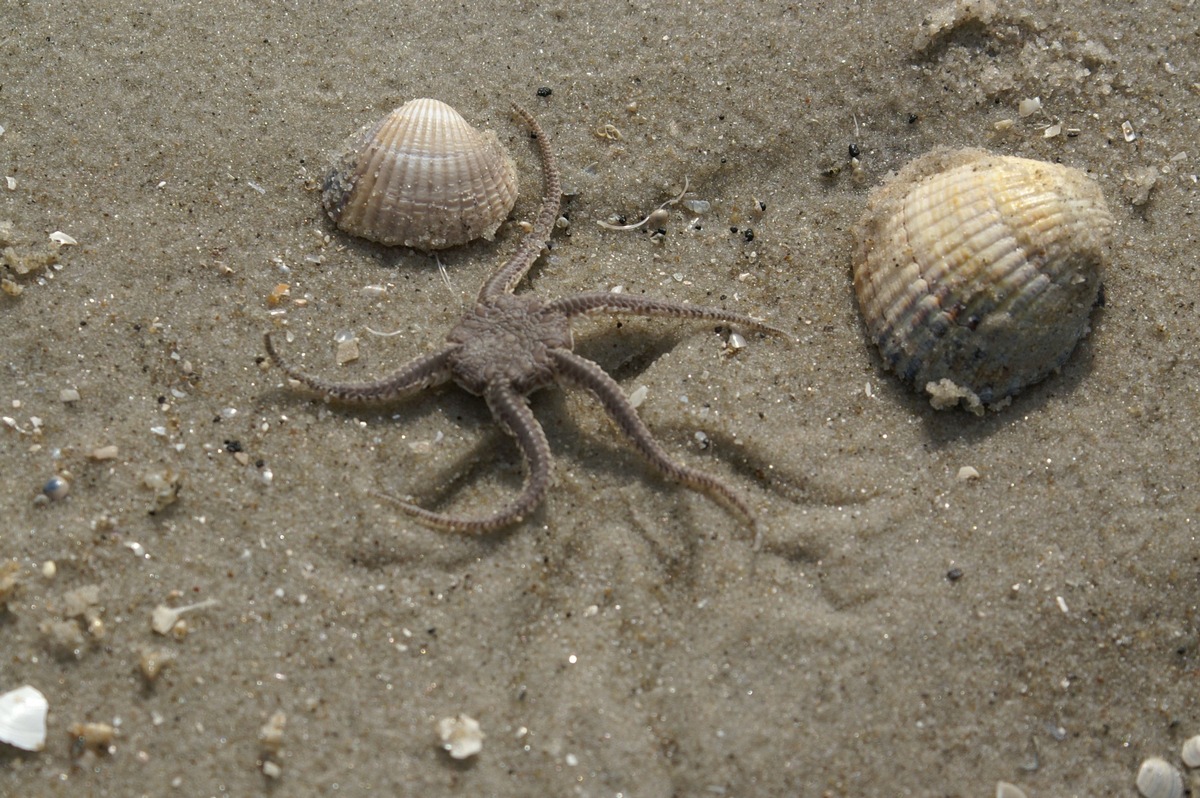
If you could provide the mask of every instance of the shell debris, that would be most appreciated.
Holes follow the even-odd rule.
[[[855,291],[869,332],[888,367],[919,390],[927,391],[935,408],[963,405],[977,414],[1007,405],[1010,397],[1061,367],[1088,329],[1090,313],[1098,300],[1112,220],[1098,185],[1078,170],[1057,164],[997,155],[979,149],[942,150],[920,157],[871,194],[866,211],[854,230],[853,278]]]
[[[5,560],[0,562],[0,611],[5,611],[10,599],[16,591],[20,583],[21,568],[17,560]]]
[[[181,616],[186,613],[217,605],[219,601],[211,598],[194,604],[173,608],[163,605],[156,607],[152,614],[152,630],[161,635],[166,635],[172,632],[181,620]]]
[[[110,754],[114,752],[113,745],[117,736],[117,730],[113,725],[101,722],[78,722],[70,725],[67,730],[68,734],[73,738],[74,747],[77,754],[87,751]]]
[[[322,203],[339,230],[386,245],[401,245],[429,251],[461,245],[480,237],[490,239],[514,206],[518,189],[516,165],[495,134],[474,129],[455,109],[437,99],[414,99],[349,137],[334,155],[322,191]]]
[[[485,736],[478,721],[464,714],[460,714],[456,717],[447,717],[439,720],[437,726],[437,732],[442,744],[442,748],[454,759],[462,760],[477,754],[482,750],[482,742]]]
[[[1019,787],[1013,784],[1003,781],[997,781],[996,790],[995,794],[996,798],[1026,798],[1026,793]]]
[[[48,702],[44,694],[31,685],[25,685],[0,695],[0,741],[27,751],[40,751],[44,748],[47,732],[46,722],[48,711]]]

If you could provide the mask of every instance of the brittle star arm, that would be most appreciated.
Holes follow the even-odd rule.
[[[533,414],[525,399],[507,384],[487,388],[485,397],[495,419],[515,440],[527,466],[523,489],[517,497],[499,511],[491,515],[479,518],[464,518],[432,511],[407,502],[397,502],[402,509],[431,526],[449,531],[471,533],[487,533],[519,522],[542,503],[551,482],[552,462],[551,452],[545,433]]]
[[[559,312],[571,317],[598,312],[623,313],[634,315],[698,319],[728,322],[762,332],[790,338],[788,333],[761,320],[747,315],[704,306],[699,306],[633,295],[607,292],[592,292],[568,296],[546,303],[547,312]]]
[[[612,420],[647,462],[665,478],[707,495],[720,504],[757,532],[758,528],[754,515],[742,497],[717,479],[705,473],[674,462],[653,438],[651,433],[617,383],[595,363],[568,350],[559,348],[548,350],[556,365],[556,373],[565,380],[592,393]]]
[[[450,376],[448,361],[450,354],[459,347],[455,345],[446,347],[439,351],[416,358],[394,373],[374,381],[345,383],[329,381],[308,375],[281,357],[275,348],[270,333],[263,336],[267,352],[273,362],[277,365],[291,378],[326,397],[352,403],[387,402],[400,399],[430,387],[446,382]]]
[[[517,250],[508,261],[484,282],[478,297],[478,301],[506,292],[511,293],[535,262],[549,238],[559,215],[561,192],[561,183],[559,169],[547,136],[539,124],[529,112],[514,104],[513,109],[528,125],[536,138],[543,164],[543,205],[531,232],[524,236]]]

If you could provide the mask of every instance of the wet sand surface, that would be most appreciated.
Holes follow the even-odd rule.
[[[4,3],[0,32],[0,214],[7,250],[0,309],[6,353],[0,385],[0,553],[13,586],[0,619],[0,691],[32,683],[50,700],[49,742],[39,754],[0,745],[0,794],[47,795],[992,795],[1002,779],[1035,796],[1131,796],[1138,763],[1157,754],[1177,764],[1180,743],[1200,731],[1197,542],[1200,406],[1196,239],[1200,8],[1138,1],[923,5],[730,3],[255,4]],[[939,411],[884,369],[858,313],[850,280],[851,231],[872,188],[912,159],[938,146],[977,147],[1079,167],[1099,182],[1116,222],[1102,309],[1066,366],[995,414]],[[555,484],[544,507],[507,532],[462,538],[417,525],[380,494],[477,515],[501,504],[521,483],[521,460],[479,399],[452,387],[371,411],[328,405],[292,387],[263,359],[266,330],[307,370],[336,380],[373,378],[438,345],[537,210],[540,163],[509,102],[525,105],[548,131],[562,167],[568,221],[520,289],[547,297],[610,288],[759,315],[797,336],[793,342],[751,335],[735,355],[712,323],[601,318],[577,325],[578,351],[602,364],[628,392],[646,388],[641,414],[671,456],[729,482],[759,513],[765,540],[757,553],[746,528],[706,497],[663,482],[619,439],[597,405],[579,391],[544,390],[531,399],[556,454]],[[322,212],[318,190],[327,155],[347,134],[413,97],[436,96],[497,135],[517,160],[522,196],[495,240],[443,252],[439,259],[349,239]],[[483,751],[459,762],[440,749],[437,721],[462,714],[480,721]],[[708,212],[673,206],[662,235],[604,230],[596,221],[637,220],[682,190]],[[154,608],[208,602],[171,635],[151,630]],[[87,721],[116,727],[108,752],[78,744],[67,728]],[[334,336],[356,333],[362,356],[339,366]],[[277,711],[287,717],[278,749],[259,732]],[[37,498],[55,473],[71,484],[65,499]],[[1021,117],[1020,102],[1037,96],[1042,110]]]

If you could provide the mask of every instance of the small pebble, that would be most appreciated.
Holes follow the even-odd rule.
[[[70,388],[60,390],[59,398],[62,403],[71,403],[79,401],[81,397],[77,389]]]
[[[116,445],[108,445],[94,448],[88,458],[94,461],[105,461],[114,459],[118,456],[119,450]]]
[[[70,491],[70,483],[66,478],[60,475],[54,475],[43,487],[42,493],[52,500],[57,501],[66,497]]]

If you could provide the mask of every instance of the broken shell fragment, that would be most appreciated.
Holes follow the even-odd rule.
[[[1181,773],[1173,766],[1160,757],[1152,757],[1147,759],[1141,764],[1136,779],[1136,785],[1139,792],[1145,798],[1182,798],[1183,792],[1183,785]]]
[[[434,99],[415,99],[349,137],[333,158],[322,192],[323,205],[340,230],[387,245],[401,245],[429,251],[456,246],[480,237],[491,238],[514,205],[517,194],[516,166],[494,133],[477,130],[447,104]]]
[[[1091,310],[1097,303],[1112,220],[1098,186],[1079,171],[1060,165],[972,150],[937,150],[916,160],[871,195],[866,212],[855,229],[854,288],[871,337],[879,347],[886,366],[929,395],[935,407],[963,406],[979,414],[986,405],[998,410],[1013,395],[1061,367],[1086,331]]]
[[[465,759],[479,753],[482,749],[482,743],[484,736],[478,721],[466,715],[461,714],[456,717],[447,717],[440,719],[437,725],[437,731],[442,744],[442,748],[454,759]]]
[[[0,695],[0,741],[27,751],[41,751],[44,747],[46,736],[46,722],[48,711],[48,701],[40,691],[29,685],[25,685]]]

